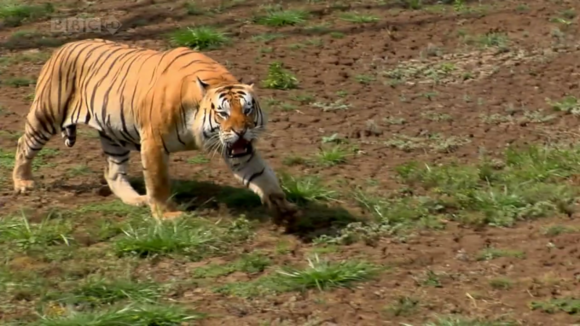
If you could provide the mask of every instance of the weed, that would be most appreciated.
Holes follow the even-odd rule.
[[[499,278],[494,278],[489,281],[490,286],[496,289],[510,289],[513,285],[513,281],[507,278],[503,277],[497,277]]]
[[[36,80],[34,79],[22,77],[12,77],[14,78],[9,78],[2,81],[2,84],[9,86],[18,88],[19,87],[28,87],[28,86],[36,84]]]
[[[543,229],[543,234],[549,236],[557,236],[561,234],[574,233],[580,232],[580,228],[570,226],[560,225],[552,225],[547,227]]]
[[[349,104],[343,103],[343,99],[339,99],[334,102],[330,103],[327,103],[315,102],[311,104],[314,107],[322,109],[324,112],[340,110],[345,110],[349,108],[350,106]]]
[[[367,85],[375,81],[375,77],[367,75],[359,75],[355,76],[356,81],[362,84]]]
[[[252,274],[263,272],[265,268],[272,264],[269,258],[259,253],[252,253],[250,254],[244,254],[237,260],[233,263],[225,265],[210,265],[198,268],[194,271],[194,276],[200,278],[210,278],[228,275],[236,271]]]
[[[137,326],[156,325],[178,325],[188,321],[197,320],[203,318],[204,314],[194,312],[175,306],[171,306],[155,304],[156,305],[149,304],[147,305],[133,305],[122,307],[111,308],[103,311],[82,313],[76,312],[69,312],[60,316],[43,316],[35,325],[42,326],[84,325],[102,326],[109,325],[133,325]]]
[[[31,223],[26,216],[22,215],[21,217],[10,217],[0,219],[0,243],[10,243],[25,250],[35,247],[45,247],[63,245],[69,245],[73,240],[71,236],[72,230],[72,226],[67,220],[56,218],[50,215],[39,223]]]
[[[558,212],[567,213],[575,197],[575,190],[569,186],[558,181],[575,173],[580,156],[579,150],[568,150],[553,148],[531,147],[524,151],[507,150],[505,154],[504,166],[495,166],[489,161],[483,160],[479,166],[461,166],[454,164],[433,167],[427,166],[423,169],[412,163],[401,166],[396,170],[409,186],[420,184],[427,190],[431,190],[449,212],[456,212],[449,216],[466,223],[482,223],[501,226],[508,226],[520,219],[529,219],[547,216]]]
[[[571,297],[566,298],[554,299],[547,301],[532,301],[530,304],[530,308],[533,310],[539,310],[548,313],[552,314],[560,311],[569,314],[580,314],[580,299],[575,298]]]
[[[402,296],[397,298],[397,300],[389,306],[386,310],[390,315],[397,316],[407,316],[411,315],[415,312],[419,305],[419,301],[418,299],[406,296]]]
[[[553,101],[549,99],[546,99],[547,103],[556,111],[565,112],[574,115],[580,115],[580,103],[576,97],[572,96],[565,96],[562,100],[558,101]]]
[[[178,30],[172,33],[170,37],[170,41],[173,46],[178,46],[189,47],[196,50],[208,50],[218,48],[231,41],[226,35],[227,34],[218,31],[210,27],[200,27],[192,28],[188,27],[188,28]]]
[[[469,44],[477,45],[483,48],[496,48],[500,52],[505,52],[509,51],[509,45],[510,41],[507,34],[499,32],[493,32],[489,33],[475,37],[466,37],[465,40],[466,43]]]
[[[329,167],[344,163],[345,163],[348,155],[348,152],[340,146],[334,146],[329,149],[322,149],[317,155],[317,159],[320,164],[324,166]]]
[[[337,263],[332,263],[325,260],[320,260],[319,256],[315,255],[314,259],[308,259],[308,267],[304,269],[287,268],[277,272],[280,274],[285,285],[293,289],[301,289],[317,288],[322,291],[330,288],[337,287],[349,286],[351,283],[365,281],[375,276],[379,270],[377,266],[364,262],[354,261],[350,260]]]
[[[199,164],[204,164],[209,163],[210,160],[207,157],[199,155],[188,159],[187,162],[187,163],[196,165]]]
[[[307,202],[319,200],[327,201],[335,199],[337,194],[334,191],[328,190],[321,185],[319,178],[315,176],[311,176],[300,178],[295,178],[288,175],[289,174],[282,173],[280,177],[282,182],[282,186],[289,200],[293,202],[303,204]]]
[[[328,290],[338,287],[348,287],[355,283],[366,281],[376,277],[381,270],[381,267],[362,261],[343,261],[336,263],[320,259],[316,254],[313,259],[308,259],[308,266],[305,268],[294,268],[288,267],[278,270],[276,274],[272,275],[267,275],[249,282],[230,283],[215,289],[218,292],[246,298],[291,291],[301,291],[313,288],[317,288],[321,291]]]
[[[289,71],[284,68],[282,62],[274,62],[269,65],[268,73],[266,78],[263,82],[263,87],[273,89],[279,89],[284,90],[297,88],[298,84],[298,79]]]
[[[184,255],[195,261],[210,256],[227,252],[233,244],[247,240],[251,235],[249,227],[241,218],[225,226],[212,224],[198,218],[194,221],[183,221],[158,223],[154,221],[148,221],[139,225],[132,225],[124,230],[125,236],[115,241],[115,249],[118,255],[135,255],[141,257],[164,255]]]
[[[49,16],[54,12],[54,8],[52,4],[48,3],[36,5],[22,4],[15,0],[4,0],[0,2],[0,20],[1,18],[6,26],[13,27],[20,26],[25,21],[31,21],[41,19]]]
[[[447,317],[441,317],[436,321],[425,324],[425,326],[516,326],[517,324],[513,322],[509,321],[503,321],[499,320],[495,321],[476,318],[476,319],[459,316],[449,316]]]
[[[275,33],[265,33],[263,34],[259,34],[252,37],[251,40],[257,42],[265,42],[263,43],[269,42],[276,39],[284,37],[284,35],[283,34]]]
[[[525,253],[521,251],[517,250],[511,250],[492,248],[486,248],[479,252],[476,259],[479,260],[492,260],[498,258],[504,257],[519,258],[525,258]]]
[[[254,18],[254,22],[258,24],[273,27],[293,26],[294,25],[303,24],[308,17],[308,13],[304,11],[298,10],[283,10],[278,7],[271,7],[267,9],[264,15]]]
[[[160,297],[161,291],[157,283],[145,282],[136,282],[126,279],[117,279],[111,280],[100,277],[98,278],[92,277],[87,280],[74,289],[69,295],[65,295],[57,301],[64,303],[77,305],[88,305],[92,306],[99,305],[110,305],[125,300],[129,300],[133,302],[148,303],[154,303]]]
[[[351,12],[349,13],[345,13],[340,16],[341,19],[345,21],[353,23],[362,24],[377,22],[379,20],[378,17],[370,15],[361,14],[356,12]]]

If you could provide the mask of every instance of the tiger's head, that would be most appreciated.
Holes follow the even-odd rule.
[[[215,87],[214,88],[197,77],[197,83],[203,95],[199,110],[205,112],[202,123],[203,136],[207,150],[221,152],[226,158],[240,158],[252,154],[254,150],[253,146],[265,126],[265,117],[260,107],[253,88],[253,84],[245,84],[241,83]]]

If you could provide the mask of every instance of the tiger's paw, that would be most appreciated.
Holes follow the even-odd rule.
[[[275,215],[274,222],[278,224],[285,222],[291,223],[296,218],[300,216],[300,213],[296,205],[287,201],[287,200],[283,194],[272,194],[268,196],[266,202],[267,206],[274,211]]]
[[[167,205],[161,205],[153,203],[150,203],[151,212],[154,218],[161,221],[172,220],[176,219],[180,217],[186,213],[178,210],[171,204]]]
[[[137,196],[125,198],[122,198],[123,203],[133,206],[140,207],[144,206],[148,204],[148,197],[145,195],[140,195],[142,196]]]
[[[159,220],[164,221],[169,221],[177,219],[183,216],[184,214],[184,212],[178,211],[171,211],[169,212],[164,212],[160,214],[154,214],[154,217]]]
[[[14,179],[14,193],[17,194],[24,194],[34,189],[35,185],[34,181],[32,180]]]

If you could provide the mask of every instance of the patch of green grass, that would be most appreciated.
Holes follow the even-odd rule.
[[[348,153],[344,148],[339,145],[332,147],[328,149],[321,149],[319,153],[317,153],[316,158],[319,163],[323,166],[329,167],[334,166],[340,164],[346,163],[347,159]]]
[[[425,324],[425,326],[514,326],[518,325],[514,322],[508,321],[503,321],[499,320],[495,321],[478,318],[471,318],[455,315],[450,316],[442,317],[435,321]]]
[[[283,164],[288,166],[303,165],[308,164],[308,160],[307,160],[300,155],[292,155],[285,157],[282,162]]]
[[[92,171],[88,166],[84,165],[80,164],[82,165],[76,165],[68,169],[67,174],[70,176],[75,177],[73,176],[85,175],[91,173]]]
[[[316,254],[313,259],[308,259],[308,266],[305,268],[292,268],[288,267],[278,270],[276,274],[271,275],[267,275],[249,282],[230,283],[216,288],[217,292],[246,298],[291,291],[302,291],[315,288],[321,291],[328,290],[339,287],[349,287],[355,283],[367,281],[376,277],[381,270],[381,267],[362,261],[349,260],[336,263],[320,259]]]
[[[199,6],[195,1],[186,1],[184,5],[186,10],[186,14],[194,16],[203,15],[207,13],[207,11]]]
[[[474,36],[465,36],[464,41],[469,45],[475,45],[485,49],[490,48],[494,48],[501,52],[505,52],[509,51],[510,40],[507,34],[500,32],[494,32],[485,34],[473,37]]]
[[[2,84],[5,85],[17,88],[20,87],[27,87],[31,85],[35,85],[36,84],[36,80],[31,78],[21,77],[11,77],[13,78],[8,78],[2,81]]]
[[[552,225],[545,228],[544,227],[543,234],[544,234],[548,236],[557,236],[561,234],[573,233],[577,233],[580,232],[580,228],[571,226],[559,225]]]
[[[315,102],[310,105],[313,107],[322,109],[323,112],[335,111],[340,110],[346,110],[350,108],[350,104],[344,103],[344,101],[342,98],[335,101],[336,102],[329,103]]]
[[[525,254],[523,251],[515,250],[504,249],[492,248],[485,248],[479,252],[476,258],[478,260],[492,260],[498,258],[506,257],[515,258],[525,258]]]
[[[495,289],[499,289],[506,290],[512,288],[514,282],[510,279],[505,277],[496,277],[498,278],[494,278],[489,281],[490,286],[494,288]]]
[[[338,39],[340,39],[344,38],[345,34],[341,32],[338,32],[334,31],[328,34],[333,38]]]
[[[0,18],[7,27],[15,27],[20,25],[24,22],[37,20],[48,17],[54,12],[54,8],[51,3],[47,3],[35,5],[31,4],[26,4],[16,0],[2,0],[0,3]]]
[[[356,75],[355,78],[358,83],[366,85],[370,84],[377,79],[373,76],[367,75]]]
[[[61,45],[65,42],[63,38],[59,39],[40,33],[36,31],[24,30],[20,30],[11,34],[8,39],[4,42],[5,47],[9,49],[16,48],[25,40],[33,44],[38,47],[46,46],[47,47],[56,47]]]
[[[259,35],[252,36],[251,40],[255,42],[262,42],[266,43],[279,38],[283,38],[284,36],[283,34],[277,33],[264,33],[262,34],[257,34]]]
[[[201,267],[194,270],[193,276],[199,278],[212,278],[227,275],[237,271],[243,272],[251,274],[263,272],[265,268],[272,264],[269,258],[259,253],[243,254],[238,260],[230,264],[222,265],[213,264]]]
[[[363,14],[355,12],[348,12],[350,13],[345,13],[340,16],[341,19],[345,21],[353,23],[362,24],[371,23],[379,21],[379,18],[375,16],[366,14]]]
[[[308,94],[293,94],[291,97],[292,100],[300,103],[301,104],[308,104],[314,101],[315,97],[315,96]]]
[[[414,163],[408,163],[397,168],[397,173],[409,187],[420,187],[427,191],[434,202],[441,207],[441,212],[450,218],[468,224],[484,224],[500,226],[511,226],[518,220],[539,218],[556,214],[570,214],[577,189],[562,181],[579,172],[580,150],[542,147],[530,147],[524,150],[507,149],[502,161],[492,161],[484,158],[478,165],[469,165],[448,164],[437,166],[420,166]]]
[[[304,204],[308,202],[321,200],[322,201],[327,201],[334,200],[337,195],[335,191],[329,190],[322,186],[319,178],[315,176],[301,177],[293,177],[285,173],[281,173],[280,176],[282,187],[286,194],[289,201],[300,204]]]
[[[109,305],[125,300],[142,303],[154,303],[161,297],[161,289],[159,284],[151,282],[137,282],[127,279],[117,279],[111,280],[100,277],[98,278],[94,277],[87,280],[73,289],[71,293],[62,295],[63,296],[56,301],[67,304],[73,304],[78,307],[81,306],[87,306],[91,308],[96,306]]]
[[[27,63],[42,64],[47,61],[52,53],[50,52],[44,52],[38,51],[40,52],[32,52],[20,53],[16,55],[11,55],[0,58],[0,66],[8,65],[12,65],[20,63]]]
[[[205,315],[185,309],[179,306],[156,304],[149,304],[147,305],[132,305],[124,307],[117,307],[108,309],[103,311],[89,312],[85,313],[70,311],[63,316],[52,317],[50,316],[41,316],[40,320],[33,325],[37,326],[64,326],[83,325],[100,326],[123,325],[145,326],[158,325],[180,325],[186,322],[202,319]]]
[[[234,248],[238,244],[249,239],[253,235],[248,221],[241,218],[229,223],[215,224],[195,216],[195,218],[181,219],[176,221],[158,222],[152,219],[136,225],[131,225],[124,229],[124,236],[114,241],[114,250],[119,255],[129,255],[141,257],[172,255],[183,255],[192,260],[199,260],[214,255],[223,254]]]
[[[415,298],[406,296],[398,297],[396,301],[386,308],[386,312],[390,315],[395,316],[408,316],[414,314],[419,306],[419,300]]]
[[[62,245],[70,245],[73,240],[71,235],[73,228],[68,220],[49,216],[38,223],[31,223],[25,215],[18,217],[8,217],[0,218],[0,244],[6,244],[25,250],[35,247],[46,247]]]
[[[265,14],[258,16],[254,18],[254,22],[258,24],[271,27],[275,27],[292,26],[305,23],[309,16],[306,11],[298,10],[284,10],[277,6],[273,6],[265,9]]]
[[[188,159],[187,162],[187,163],[196,165],[199,164],[205,164],[210,162],[209,158],[199,155]]]
[[[219,48],[219,47],[230,42],[229,37],[224,33],[210,27],[198,27],[192,28],[188,27],[188,28],[177,30],[171,34],[170,39],[172,46],[187,47],[197,50],[207,50]]]
[[[574,115],[580,115],[580,101],[574,96],[566,96],[558,101],[553,101],[549,99],[546,100],[549,105],[556,111],[568,113]]]
[[[286,70],[281,62],[274,62],[269,65],[268,72],[266,79],[262,83],[264,88],[284,90],[297,88],[298,84],[298,79],[290,71]]]
[[[287,268],[277,272],[281,275],[281,279],[289,288],[303,290],[312,288],[316,288],[320,290],[325,290],[337,287],[349,287],[351,284],[372,279],[381,270],[376,266],[366,262],[351,260],[335,263],[325,260],[321,260],[317,254],[313,259],[308,259],[308,267],[303,269]]]
[[[573,297],[566,297],[564,298],[556,299],[552,299],[548,301],[532,301],[530,304],[530,308],[533,310],[539,310],[551,314],[559,312],[564,312],[568,314],[573,315],[580,314],[580,299]]]

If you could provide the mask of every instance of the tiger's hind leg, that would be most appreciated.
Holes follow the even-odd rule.
[[[147,196],[139,195],[132,186],[131,186],[127,177],[128,163],[130,156],[130,150],[119,145],[106,135],[101,132],[99,132],[103,151],[107,157],[107,164],[104,172],[104,176],[111,191],[126,204],[134,206],[142,206],[148,204]]]
[[[15,194],[25,193],[33,189],[35,184],[33,180],[32,169],[33,160],[38,153],[57,132],[56,128],[48,119],[33,108],[26,118],[24,134],[18,139],[14,166],[12,175]]]

